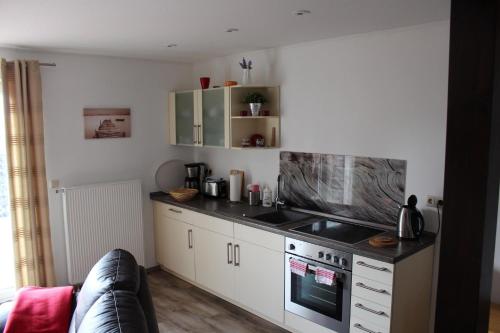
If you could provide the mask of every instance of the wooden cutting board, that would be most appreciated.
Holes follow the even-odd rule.
[[[382,248],[387,247],[396,247],[399,242],[396,237],[392,236],[376,236],[370,239],[369,240],[369,244],[374,247]]]

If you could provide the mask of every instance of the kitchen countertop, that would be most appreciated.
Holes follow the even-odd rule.
[[[311,235],[301,234],[291,230],[290,229],[311,223],[320,220],[324,220],[326,217],[311,215],[311,218],[292,223],[288,223],[284,225],[273,225],[253,219],[250,217],[265,213],[272,212],[275,208],[268,208],[260,206],[250,206],[246,203],[234,203],[230,202],[226,199],[213,199],[198,195],[190,201],[181,203],[176,201],[170,196],[162,192],[154,192],[150,194],[151,200],[162,202],[201,213],[275,233],[288,237],[305,241],[322,246],[329,247],[389,263],[395,263],[425,248],[434,244],[435,240],[435,233],[424,232],[419,240],[406,240],[400,241],[396,247],[388,248],[376,248],[371,246],[367,240],[362,241],[354,244],[348,244]],[[386,231],[383,235],[394,235],[393,231]]]

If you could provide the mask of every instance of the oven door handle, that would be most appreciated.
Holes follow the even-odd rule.
[[[308,269],[315,272],[317,271],[317,267],[315,266],[309,265],[308,263],[307,268]]]
[[[297,258],[289,257],[289,260],[293,258],[293,259],[298,260],[306,264],[307,264],[307,270],[309,270],[315,272],[317,271],[318,267],[310,264]],[[327,268],[324,268],[331,271],[335,273],[336,277],[337,280],[341,280],[344,276],[344,273],[339,272],[335,270]]]

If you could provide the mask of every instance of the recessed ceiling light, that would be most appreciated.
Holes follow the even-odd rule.
[[[237,32],[240,30],[237,28],[229,28],[225,31],[228,32],[230,33],[231,32]]]
[[[302,16],[306,14],[310,14],[312,12],[309,10],[301,9],[303,10],[297,10],[292,13],[297,16]]]

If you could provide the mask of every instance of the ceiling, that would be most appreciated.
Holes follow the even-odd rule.
[[[60,52],[107,55],[148,59],[191,62],[224,55],[346,35],[420,24],[449,18],[450,0],[15,0],[0,0],[0,46]],[[302,16],[295,16],[293,11],[307,9],[312,13]],[[226,33],[227,28],[239,28],[238,32]],[[166,47],[173,42],[177,47]]]

